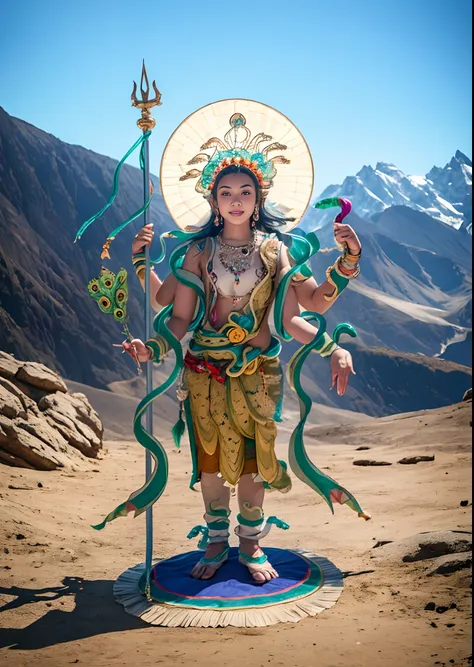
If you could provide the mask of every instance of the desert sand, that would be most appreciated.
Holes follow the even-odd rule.
[[[290,495],[268,494],[265,510],[289,522],[290,531],[272,531],[265,544],[283,547],[303,547],[331,559],[345,575],[343,592],[335,606],[313,618],[267,628],[175,629],[152,627],[127,614],[112,598],[112,584],[120,573],[144,559],[145,517],[118,519],[99,533],[89,528],[144,482],[144,454],[138,443],[123,439],[107,440],[103,457],[84,472],[44,472],[15,469],[0,464],[1,502],[0,621],[1,657],[8,666],[37,665],[52,667],[75,664],[99,667],[174,665],[278,666],[359,667],[415,667],[470,664],[470,569],[447,575],[427,576],[430,560],[408,563],[373,557],[377,541],[398,540],[420,532],[444,530],[471,530],[471,402],[464,402],[442,409],[346,424],[308,427],[307,446],[313,461],[352,491],[373,519],[366,523],[346,507],[336,506],[335,517],[316,494],[296,480]],[[167,440],[171,471],[167,489],[154,510],[154,557],[161,558],[196,548],[185,537],[191,527],[202,520],[201,497],[187,488],[192,462],[186,446],[177,452]],[[435,461],[409,465],[397,464],[403,456],[435,454]],[[352,462],[363,457],[393,463],[385,467],[357,467]],[[458,605],[442,614],[423,609],[431,601],[443,606]],[[284,456],[289,424],[280,432],[279,453]],[[126,431],[116,410],[117,433]],[[355,451],[361,444],[371,450]]]

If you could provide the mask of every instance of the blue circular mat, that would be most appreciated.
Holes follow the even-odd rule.
[[[300,599],[312,594],[323,586],[324,580],[322,571],[318,564],[297,552],[275,548],[265,548],[265,552],[273,566],[277,570],[279,577],[263,584],[256,583],[245,566],[238,562],[238,548],[231,548],[228,560],[210,580],[201,580],[192,578],[189,573],[197,562],[203,555],[203,551],[194,551],[181,554],[159,562],[153,567],[151,575],[151,598],[156,603],[201,609],[245,609],[285,603]],[[143,594],[145,582],[143,575],[139,582],[139,588]]]

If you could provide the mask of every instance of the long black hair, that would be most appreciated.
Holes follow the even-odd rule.
[[[281,234],[279,228],[289,222],[294,222],[295,218],[279,216],[269,212],[265,207],[261,194],[261,187],[255,175],[248,169],[239,165],[230,165],[221,171],[216,178],[212,191],[212,198],[217,202],[217,191],[220,180],[225,176],[236,173],[243,173],[251,178],[257,194],[257,200],[259,203],[259,219],[256,223],[256,229],[265,233],[274,233],[281,240]],[[200,238],[213,237],[218,235],[222,229],[222,225],[216,225],[217,214],[212,211],[209,220],[204,224],[200,233],[194,238]]]

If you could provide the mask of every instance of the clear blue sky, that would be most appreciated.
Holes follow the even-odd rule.
[[[125,0],[25,0],[19,4],[8,0],[3,5],[0,32],[0,104],[12,115],[17,116],[67,141],[119,159],[140,134],[134,123],[139,115],[130,105],[131,81],[139,79],[142,57],[162,93],[163,106],[156,110],[157,125],[151,146],[152,170],[157,174],[163,146],[177,125],[194,109],[220,98],[241,97],[259,100],[277,108],[292,119],[309,142],[316,169],[315,193],[376,161],[392,162],[408,174],[424,174],[435,164],[443,167],[458,148],[471,157],[471,3],[467,0],[279,0],[269,2],[184,0],[144,2]]]

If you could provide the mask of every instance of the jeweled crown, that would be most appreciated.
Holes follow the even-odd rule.
[[[262,198],[266,197],[277,173],[275,164],[289,164],[290,160],[282,155],[278,155],[272,158],[268,157],[269,153],[278,150],[282,151],[287,149],[286,145],[272,141],[272,137],[262,132],[252,138],[251,133],[247,126],[245,117],[240,113],[234,113],[229,120],[230,130],[224,135],[224,140],[214,137],[210,139],[201,146],[200,151],[204,151],[214,148],[214,152],[210,155],[204,152],[200,152],[187,163],[188,166],[206,162],[206,166],[201,170],[194,168],[188,171],[180,177],[180,182],[194,178],[199,178],[195,189],[206,198],[210,197],[217,175],[224,169],[231,165],[237,165],[247,169],[255,175],[262,189]],[[271,142],[267,146],[262,147],[266,142]]]

